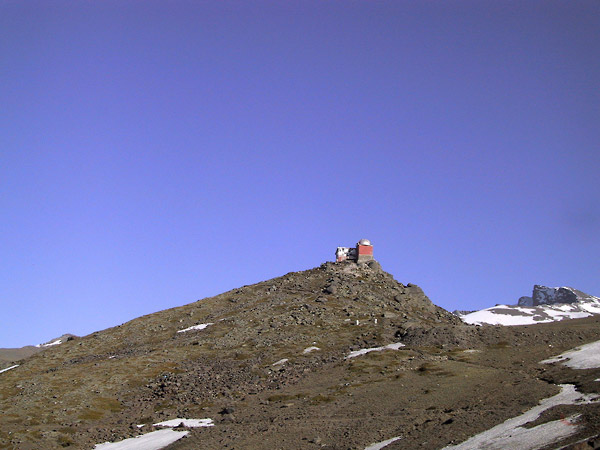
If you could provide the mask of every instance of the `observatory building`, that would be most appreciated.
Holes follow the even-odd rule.
[[[368,261],[373,260],[373,247],[371,243],[368,239],[362,239],[357,243],[355,248],[343,247],[337,247],[336,254],[336,262],[348,260],[353,260],[357,262],[364,262]]]

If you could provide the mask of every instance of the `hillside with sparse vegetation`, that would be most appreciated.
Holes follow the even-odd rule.
[[[439,448],[458,443],[535,407],[540,400],[559,394],[559,384],[573,384],[582,395],[600,393],[600,369],[575,369],[559,364],[539,364],[543,360],[575,347],[600,340],[600,318],[595,318],[520,327],[474,326],[462,323],[457,317],[434,305],[417,285],[399,283],[374,260],[368,264],[327,263],[310,270],[292,273],[176,308],[144,316],[121,325],[80,338],[74,338],[19,361],[3,362],[0,378],[0,448],[23,450],[65,448],[91,449],[96,444],[119,441],[162,429],[157,423],[178,418],[211,419],[214,426],[175,427],[188,433],[165,448],[173,449],[226,448],[249,449],[294,448],[364,449],[370,444],[394,438],[387,448]],[[600,405],[563,404],[545,411],[533,426],[579,415],[571,433],[547,448],[559,448],[581,441],[593,443],[600,430]]]

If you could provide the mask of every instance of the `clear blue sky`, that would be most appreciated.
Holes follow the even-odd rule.
[[[569,285],[600,297],[600,1],[441,1],[34,1],[0,0],[0,348],[36,344],[67,332],[83,335],[147,314],[333,260],[336,246],[353,246],[361,237],[373,240],[376,259],[401,282],[419,284],[435,303],[447,309],[480,309],[530,294],[533,284]]]

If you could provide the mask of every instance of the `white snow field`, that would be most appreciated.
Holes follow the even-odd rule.
[[[574,369],[585,369],[600,368],[600,341],[596,341],[563,353],[555,357],[540,362],[544,364],[549,364],[559,362]]]
[[[123,440],[119,442],[98,444],[93,448],[96,450],[159,450],[182,438],[187,435],[190,431],[177,431],[170,429],[165,429],[161,430],[155,431],[146,434]]]
[[[200,324],[189,327],[185,329],[179,330],[176,332],[181,333],[196,330],[202,330],[211,325],[213,325],[213,323],[207,323],[203,324]]]
[[[448,446],[443,449],[472,450],[486,449],[495,450],[517,449],[522,450],[535,450],[559,441],[577,432],[578,428],[576,422],[577,414],[564,419],[549,422],[530,428],[523,428],[523,425],[536,420],[543,412],[557,405],[588,404],[596,401],[599,395],[589,394],[584,394],[577,392],[574,385],[559,385],[561,392],[554,396],[541,400],[539,405],[519,416],[510,419],[486,431],[476,435],[460,444]]]
[[[182,438],[187,435],[190,431],[179,431],[169,428],[155,431],[114,443],[95,444],[94,450],[159,450]],[[189,428],[196,427],[210,427],[214,426],[213,420],[209,418],[203,419],[191,419],[178,418],[154,424],[154,426],[175,427],[182,425]]]
[[[363,349],[351,352],[347,355],[345,359],[348,359],[363,355],[372,352],[376,351],[391,350],[397,350],[401,347],[406,346],[401,343],[394,343],[385,346],[372,348]]]
[[[488,324],[493,325],[515,326],[522,325],[528,325],[558,321],[565,319],[575,319],[588,317],[595,313],[599,313],[600,309],[596,312],[596,306],[580,303],[578,306],[566,304],[556,305],[547,305],[535,307],[527,307],[504,305],[500,305],[460,316],[463,321],[469,324],[478,325]]]

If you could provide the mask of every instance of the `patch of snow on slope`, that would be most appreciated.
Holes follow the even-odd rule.
[[[577,416],[572,416],[567,419],[548,422],[532,428],[523,428],[523,425],[536,420],[543,412],[555,406],[574,404],[585,404],[595,402],[599,395],[592,394],[584,394],[577,392],[574,385],[559,385],[561,392],[553,397],[544,399],[535,407],[521,415],[506,421],[486,431],[476,435],[458,445],[448,446],[443,449],[471,450],[486,449],[503,450],[509,448],[517,448],[521,450],[535,450],[559,441],[577,432],[579,427],[572,422]]]
[[[20,365],[13,365],[13,366],[0,370],[0,373],[2,373],[15,368],[19,366]]]
[[[190,431],[176,431],[170,428],[156,431],[113,443],[96,444],[94,448],[96,450],[159,450],[182,438],[187,435]],[[203,419],[187,419],[178,418],[154,424],[154,426],[175,427],[182,425],[189,428],[196,427],[210,427],[214,426],[213,420],[209,418]],[[145,425],[137,425],[139,429]]]
[[[313,351],[317,351],[321,349],[320,348],[315,346],[311,346],[303,350],[304,355],[305,354],[309,353]]]
[[[512,310],[521,312],[528,315],[533,315],[535,312],[535,308],[533,307],[512,306],[506,305],[500,305],[500,307],[509,308]]]
[[[283,359],[282,359],[272,364],[272,366],[276,366],[281,365],[289,361],[287,360],[289,359],[285,358]]]
[[[555,308],[559,310],[568,312],[573,310],[573,306],[570,304],[557,304],[559,305],[554,305],[554,309]]]
[[[213,325],[213,323],[207,323],[203,324],[200,324],[189,327],[185,329],[179,330],[176,332],[180,333],[195,330],[202,330],[211,325]]]
[[[579,306],[586,311],[587,311],[593,314],[600,314],[600,302],[596,301],[592,301],[594,302],[582,302]]]
[[[210,427],[214,426],[213,420],[209,418],[203,419],[185,419],[178,418],[170,420],[154,424],[154,426],[175,427],[182,425],[185,427]]]
[[[62,339],[57,339],[57,340],[44,344],[39,344],[34,347],[40,348],[43,347],[48,347],[57,345],[62,344]]]
[[[372,348],[363,349],[355,351],[353,351],[344,359],[348,359],[363,355],[374,351],[393,350],[397,350],[401,347],[405,346],[404,344],[400,343],[394,343],[385,346]]]
[[[576,319],[588,317],[592,315],[591,313],[582,311],[566,311],[556,310],[555,307],[545,308],[545,313],[547,314],[557,321],[559,321],[565,318],[572,319]]]
[[[576,369],[583,369],[600,368],[600,340],[563,353],[555,357],[540,362],[546,364],[560,362],[569,367]]]
[[[190,431],[177,431],[170,429],[164,429],[127,439],[114,443],[95,444],[94,450],[159,450],[182,438],[187,435]]]
[[[581,318],[590,317],[592,313],[582,310],[581,305],[574,307],[572,306],[570,310],[565,308],[561,308],[556,305],[550,305],[552,306],[543,307],[543,312],[556,320],[569,319],[577,319]]]
[[[381,442],[372,444],[365,448],[365,450],[379,450],[400,439],[402,438],[398,436]]]

